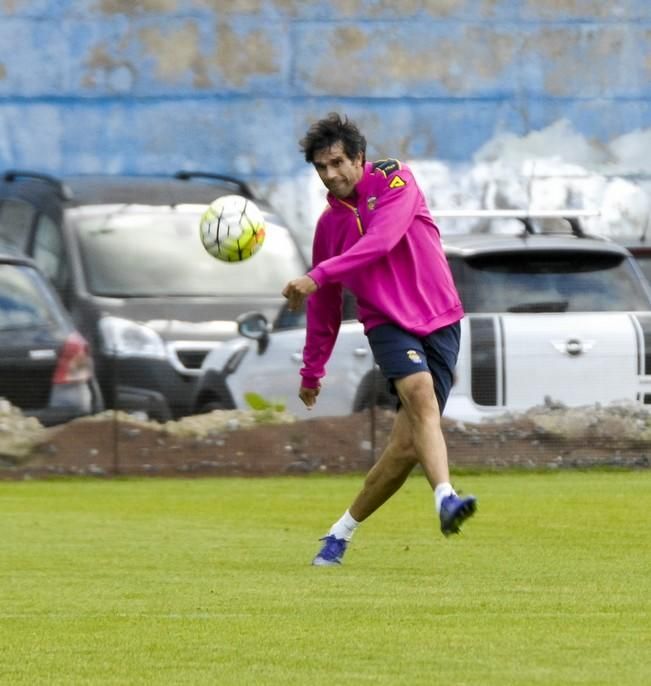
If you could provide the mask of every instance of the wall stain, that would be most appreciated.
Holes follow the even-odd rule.
[[[352,27],[339,28],[332,31],[331,49],[315,72],[306,76],[309,82],[320,90],[340,94],[352,94],[371,89],[381,88],[387,84],[400,84],[403,89],[414,83],[437,81],[453,94],[474,91],[481,83],[498,79],[502,71],[512,63],[518,51],[520,40],[508,34],[491,34],[488,41],[486,29],[471,26],[464,29],[461,35],[437,41],[426,46],[415,45],[409,46],[396,41],[387,45],[380,35],[369,34]],[[377,56],[370,60],[360,52],[368,45],[378,45],[379,49]],[[361,67],[353,72],[342,65],[353,64],[369,64],[368,70]],[[337,54],[337,60],[334,64],[329,56]]]
[[[3,0],[2,5],[3,9],[6,14],[14,14],[19,8],[23,6],[28,5],[29,0]]]
[[[544,2],[537,0],[526,0],[526,12],[531,16],[536,16],[541,18],[565,20],[569,17],[615,18],[626,14],[625,2],[604,2],[604,0],[548,0]]]
[[[216,74],[225,82],[235,86],[243,86],[250,77],[258,75],[270,75],[278,72],[276,49],[268,34],[261,30],[252,29],[245,33],[235,33],[226,22],[217,24],[216,29],[215,47],[211,54],[203,53],[199,27],[195,22],[189,21],[176,31],[164,31],[155,27],[143,29],[138,34],[147,55],[156,61],[156,75],[160,80],[170,83],[180,82],[186,74],[191,73],[194,87],[200,89],[206,89],[214,86]]]
[[[82,87],[102,90],[106,88],[110,91],[125,91],[130,90],[137,71],[130,61],[114,57],[110,54],[108,46],[104,44],[100,44],[92,48],[88,57],[83,62],[86,71],[82,77],[81,82]]]
[[[167,31],[154,27],[142,29],[139,33],[139,38],[148,56],[156,58],[157,77],[164,81],[172,83],[182,80],[186,74],[191,73],[193,77],[193,84],[196,88],[205,89],[212,85],[208,75],[205,60],[200,53],[200,38],[198,26],[190,20],[174,31]]]
[[[583,32],[579,42],[575,30],[561,29],[543,29],[528,40],[545,59],[544,86],[546,93],[555,96],[567,96],[576,95],[577,83],[577,64],[585,65],[580,77],[581,87],[606,93],[617,87],[618,71],[612,69],[614,56],[621,55],[626,41],[627,29],[612,27],[607,31],[596,29]]]
[[[190,5],[194,8],[212,10],[216,16],[233,15],[239,14],[244,15],[253,14],[257,14],[266,9],[276,9],[279,14],[286,16],[298,16],[301,8],[305,6],[305,0],[192,0]]]
[[[211,66],[218,71],[226,82],[236,86],[242,86],[251,76],[271,75],[280,72],[276,52],[279,48],[275,45],[270,34],[259,30],[251,30],[245,35],[233,32],[227,24],[221,23],[217,29],[217,45],[211,59]]]
[[[151,13],[158,13],[175,12],[178,8],[178,0],[101,0],[99,7],[101,12],[108,14],[118,14],[133,15]]]
[[[465,6],[465,0],[425,0],[424,6],[425,11],[434,18],[441,17],[447,17],[456,13]]]
[[[0,79],[4,80],[7,76],[7,73],[5,65],[2,63],[0,63]]]

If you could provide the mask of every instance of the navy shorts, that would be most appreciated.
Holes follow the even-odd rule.
[[[375,327],[368,332],[368,338],[375,360],[388,383],[390,391],[397,396],[394,381],[424,370],[432,374],[440,412],[442,413],[454,381],[454,370],[457,362],[460,340],[460,323],[456,322],[421,338],[396,326],[388,324]]]

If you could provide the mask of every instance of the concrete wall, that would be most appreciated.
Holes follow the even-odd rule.
[[[642,0],[239,0],[0,0],[0,167],[33,167],[53,172],[162,172],[183,167],[209,168],[259,181],[298,175],[305,167],[296,142],[311,121],[334,108],[348,113],[364,127],[370,142],[370,155],[463,162],[498,132],[528,133],[564,118],[586,138],[606,142],[625,133],[651,126],[651,2]]]

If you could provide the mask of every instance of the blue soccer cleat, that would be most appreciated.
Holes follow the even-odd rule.
[[[461,497],[455,494],[451,494],[442,499],[439,516],[441,532],[446,536],[460,533],[460,527],[463,522],[475,513],[477,506],[477,499],[473,496]]]
[[[324,544],[319,552],[312,561],[312,565],[317,566],[328,566],[339,565],[347,547],[347,540],[338,538],[333,535],[329,535],[318,540],[324,541]]]

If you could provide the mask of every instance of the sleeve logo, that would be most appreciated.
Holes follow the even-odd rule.
[[[399,160],[388,158],[373,163],[373,168],[374,172],[378,171],[383,174],[386,179],[392,173],[401,169],[401,164]]]
[[[389,187],[393,189],[398,188],[405,187],[406,183],[399,175],[395,175],[391,180],[389,184]]]

